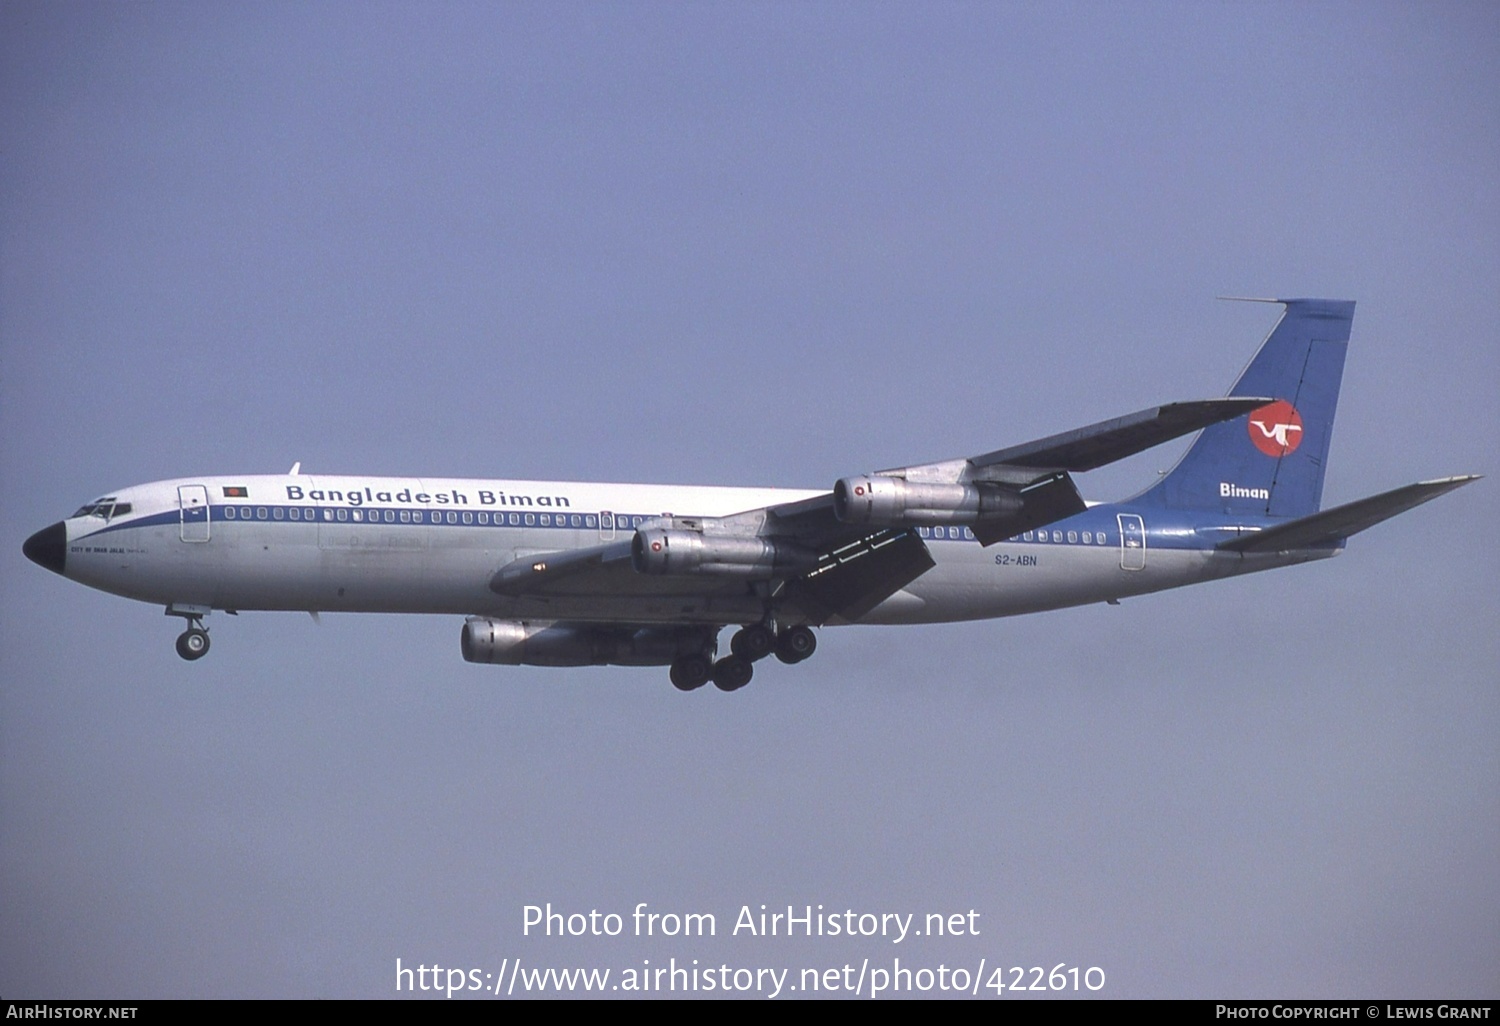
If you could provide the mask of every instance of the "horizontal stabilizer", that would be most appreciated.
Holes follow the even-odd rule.
[[[1097,468],[1214,424],[1240,416],[1271,403],[1275,399],[1239,397],[1167,404],[972,458],[968,462],[976,468],[1000,465],[1041,469],[1085,471]]]
[[[1288,551],[1336,543],[1379,523],[1478,479],[1480,475],[1468,475],[1417,483],[1306,516],[1281,525],[1249,534],[1221,543],[1217,548],[1241,553]]]

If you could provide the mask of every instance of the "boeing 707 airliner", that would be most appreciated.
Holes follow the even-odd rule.
[[[846,477],[824,491],[495,480],[324,476],[203,476],[114,490],[26,540],[23,553],[44,568],[107,592],[156,604],[187,622],[176,649],[185,660],[199,659],[210,647],[203,619],[215,609],[463,614],[461,652],[468,662],[548,666],[669,666],[673,685],[738,690],[751,680],[754,663],[771,655],[791,665],[814,654],[817,627],[846,624],[917,624],[990,618],[1096,603],[1336,555],[1351,535],[1476,479],[1470,475],[1417,483],[1334,508],[1320,509],[1324,472],[1355,304],[1350,301],[1282,299],[1283,314],[1226,398],[1172,403],[982,455]],[[1172,471],[1134,498],[1108,505],[1083,501],[1072,477],[1197,430],[1201,432]],[[719,654],[718,635],[736,625],[727,654]]]

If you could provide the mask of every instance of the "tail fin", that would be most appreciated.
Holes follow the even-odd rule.
[[[1230,396],[1273,396],[1279,401],[1242,417],[1207,427],[1166,477],[1138,498],[1138,502],[1176,508],[1281,517],[1302,517],[1319,509],[1330,440],[1355,305],[1352,300],[1282,299],[1283,315],[1231,389]]]

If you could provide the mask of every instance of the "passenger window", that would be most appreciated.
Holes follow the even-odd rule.
[[[549,514],[540,514],[539,518],[541,526],[551,526],[551,519]]]
[[[280,507],[274,507],[272,511],[274,519],[279,521],[284,519],[284,509]]]
[[[527,526],[534,526],[535,522],[535,515],[529,513],[525,515],[525,522]]]
[[[597,526],[597,518],[593,515],[585,515],[585,526],[592,528]]]
[[[1077,531],[1071,530],[1067,532],[1067,541],[1071,544],[1077,544]]]
[[[352,519],[356,522],[361,522],[363,517],[362,516],[362,512],[357,509],[352,511]]]
[[[469,512],[465,511],[462,515],[463,524],[472,524],[473,520],[473,514]]]

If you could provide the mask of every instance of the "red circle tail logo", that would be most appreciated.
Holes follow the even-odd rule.
[[[1303,435],[1303,425],[1301,416],[1291,404],[1285,401],[1277,401],[1254,411],[1249,415],[1248,426],[1249,437],[1258,449],[1267,456],[1280,457],[1294,452],[1301,443]]]

